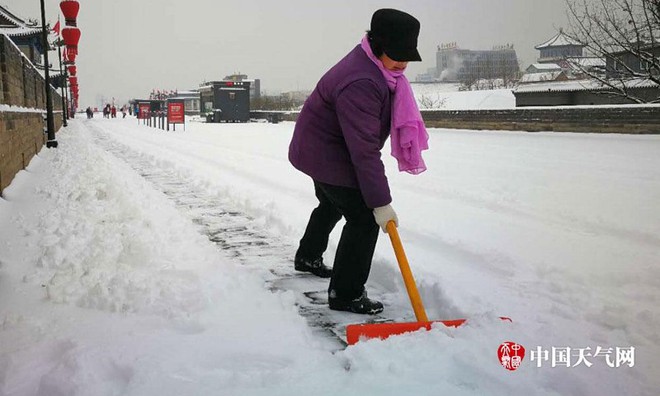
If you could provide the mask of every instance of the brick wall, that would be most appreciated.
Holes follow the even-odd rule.
[[[0,192],[10,184],[16,174],[21,170],[25,168],[34,155],[38,153],[45,143],[46,139],[43,130],[44,125],[43,116],[39,113],[0,112]]]
[[[5,35],[0,35],[0,104],[39,110],[43,111],[27,111],[16,110],[0,111],[0,194],[11,182],[16,174],[26,166],[34,156],[39,152],[46,142],[46,137],[44,133],[46,100],[45,82],[42,76],[22,54],[20,50]],[[55,131],[59,130],[62,126],[61,97],[54,89],[52,95],[54,113]]]

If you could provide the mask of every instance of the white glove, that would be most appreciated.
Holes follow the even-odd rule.
[[[398,228],[398,218],[396,213],[390,204],[384,206],[375,208],[373,210],[373,214],[376,222],[386,234],[387,230],[386,229],[387,223],[392,219]]]

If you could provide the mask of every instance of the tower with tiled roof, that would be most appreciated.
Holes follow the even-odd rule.
[[[27,21],[13,14],[5,7],[0,5],[0,34],[4,34],[10,38],[21,50],[28,58],[32,63],[36,65],[41,63],[41,56],[44,50],[41,39],[41,31],[42,27],[37,22]]]
[[[560,28],[559,32],[554,36],[548,40],[534,47],[541,52],[538,60],[539,63],[555,63],[563,60],[567,58],[576,58],[583,57],[584,44],[569,36]]]

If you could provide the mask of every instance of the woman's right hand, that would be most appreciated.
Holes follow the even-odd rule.
[[[376,223],[380,226],[384,233],[387,233],[386,227],[388,222],[392,219],[398,228],[398,218],[396,213],[390,204],[384,206],[375,208],[373,209],[373,213]]]

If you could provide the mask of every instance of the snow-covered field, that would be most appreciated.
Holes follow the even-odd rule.
[[[510,109],[515,108],[515,97],[512,92],[512,89],[502,89],[471,91],[459,91],[459,84],[455,83],[413,83],[412,87],[420,109],[468,110],[469,109]]]
[[[252,257],[263,266],[246,266],[208,241],[184,210],[145,179],[153,168],[253,219],[254,227],[293,248],[315,203],[311,181],[288,165],[287,148],[294,124],[187,124],[187,131],[167,132],[143,126],[132,119],[75,120],[58,134],[59,149],[44,149],[5,191],[0,203],[0,395],[440,395],[655,395],[660,387],[660,266],[660,136],[430,130],[430,150],[424,153],[429,170],[418,176],[398,173],[393,158],[384,155],[403,241],[430,318],[470,317],[470,324],[457,329],[438,327],[431,331],[360,343],[341,351],[329,351],[323,339],[311,331],[295,309],[291,292],[270,292],[264,285],[269,273],[269,257]],[[407,300],[388,239],[383,235],[379,242],[368,287],[379,285],[393,293],[392,306]],[[528,350],[520,368],[512,373],[498,364],[497,348],[504,341],[516,341]],[[550,352],[540,368],[529,358],[539,348]],[[325,259],[331,264],[341,228],[337,226]],[[571,366],[551,363],[568,346]],[[634,347],[634,367],[615,351]],[[128,157],[140,160],[141,171],[125,161]],[[498,322],[497,315],[511,316],[513,323]],[[580,352],[592,365],[579,360]]]

